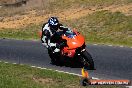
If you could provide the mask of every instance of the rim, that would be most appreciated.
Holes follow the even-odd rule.
[[[84,59],[86,58],[82,58],[82,62],[84,66],[89,66],[90,64]]]

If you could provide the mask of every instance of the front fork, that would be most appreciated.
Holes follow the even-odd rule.
[[[82,53],[85,51],[86,51],[86,49],[83,49],[80,51],[81,52],[76,55],[80,56],[81,54]]]

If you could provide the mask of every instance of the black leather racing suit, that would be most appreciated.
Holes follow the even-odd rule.
[[[54,52],[58,52],[61,50],[55,46],[57,46],[57,43],[55,43],[51,41],[51,37],[54,36],[54,35],[58,29],[65,31],[64,32],[68,30],[70,30],[66,27],[65,27],[61,24],[58,25],[58,28],[54,29],[51,29],[48,23],[44,23],[46,24],[43,24],[42,29],[42,33],[41,40],[43,45],[47,47],[46,48],[52,47],[56,47],[54,51]]]

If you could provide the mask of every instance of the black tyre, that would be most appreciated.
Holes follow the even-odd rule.
[[[61,65],[60,58],[59,54],[57,53],[51,53],[53,52],[49,50],[48,52],[49,56],[51,59],[51,64],[57,65]]]
[[[82,56],[81,61],[85,69],[91,70],[95,70],[94,66],[94,62],[91,55],[86,51],[85,50],[82,54]]]

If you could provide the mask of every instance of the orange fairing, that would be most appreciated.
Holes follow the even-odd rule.
[[[77,33],[76,32],[77,35],[73,37],[75,38],[69,38],[65,36],[62,36],[62,38],[67,40],[68,49],[74,49],[80,47],[84,44],[85,41],[83,36],[81,34]]]
[[[71,57],[74,57],[75,53],[75,49],[69,50],[68,51],[67,47],[64,47],[64,48],[61,53],[64,55]]]

